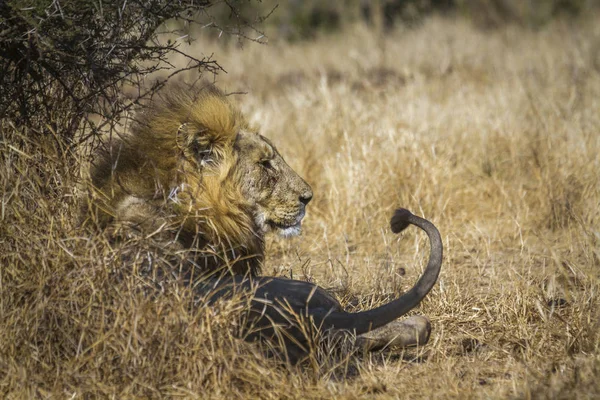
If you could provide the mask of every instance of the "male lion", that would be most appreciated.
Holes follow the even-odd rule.
[[[92,219],[103,228],[111,228],[116,237],[135,235],[153,238],[161,248],[173,254],[184,254],[177,267],[167,263],[167,269],[188,284],[193,284],[195,293],[209,303],[241,291],[250,295],[245,338],[282,339],[290,361],[298,361],[311,350],[304,321],[319,332],[351,332],[357,335],[359,347],[373,349],[392,343],[402,346],[427,343],[430,331],[429,321],[423,317],[414,317],[404,322],[393,321],[419,304],[436,282],[442,259],[442,243],[439,233],[433,224],[402,209],[396,211],[391,223],[396,234],[412,223],[424,230],[431,241],[430,258],[423,275],[411,290],[386,305],[356,314],[346,313],[338,301],[323,289],[311,283],[271,277],[258,277],[264,257],[264,237],[267,232],[274,231],[285,236],[299,234],[306,207],[312,197],[311,187],[288,166],[272,143],[251,127],[223,93],[213,86],[206,86],[198,90],[172,89],[149,106],[137,119],[129,135],[115,142],[100,156],[90,172],[93,190]],[[200,280],[195,279],[196,270],[202,276]]]
[[[195,250],[187,258],[204,272],[211,272],[226,266],[233,274],[255,276],[260,272],[264,256],[264,236],[269,230],[287,236],[299,234],[306,207],[313,195],[310,187],[283,159],[273,144],[249,125],[243,116],[220,90],[209,84],[196,91],[177,86],[155,101],[137,118],[130,135],[112,145],[97,161],[91,171],[92,184],[96,189],[95,214],[102,227],[112,226],[128,232],[155,233],[165,247]]]

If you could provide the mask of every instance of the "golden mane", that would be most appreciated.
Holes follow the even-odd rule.
[[[254,133],[241,113],[220,90],[212,86],[205,86],[198,90],[174,86],[138,115],[129,135],[115,141],[98,157],[91,170],[91,181],[96,193],[94,212],[101,227],[123,223],[149,233],[161,228],[177,232],[177,239],[186,243],[186,247],[193,247],[213,254],[202,258],[208,270],[215,268],[212,264],[228,265],[235,273],[258,272],[263,256],[264,247],[262,235],[258,235],[250,206],[240,192],[240,174],[235,168],[238,156],[233,145],[240,130]]]

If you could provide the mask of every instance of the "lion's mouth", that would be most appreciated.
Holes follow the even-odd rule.
[[[287,225],[273,222],[269,221],[267,223],[271,229],[279,234],[280,236],[285,237],[298,236],[301,232],[301,222],[299,221],[294,224]]]
[[[305,214],[304,212],[301,212],[295,219],[290,222],[277,222],[270,220],[265,221],[266,223],[272,231],[277,232],[281,236],[286,237],[299,235],[301,232],[301,222]]]
[[[267,221],[267,224],[270,225],[271,228],[284,229],[294,226],[298,225],[298,226],[302,223],[300,222],[296,222],[289,224],[282,223],[278,223],[273,221]]]

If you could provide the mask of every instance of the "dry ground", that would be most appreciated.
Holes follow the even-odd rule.
[[[417,29],[377,35],[362,27],[307,43],[238,46],[220,42],[198,42],[192,50],[214,55],[227,72],[215,81],[230,92],[247,92],[234,97],[246,113],[279,148],[284,157],[312,185],[315,195],[305,220],[303,237],[289,241],[271,239],[265,273],[308,279],[335,290],[351,310],[377,305],[409,287],[420,273],[427,250],[425,238],[412,229],[398,237],[389,232],[388,221],[394,208],[401,205],[436,223],[445,243],[445,258],[439,284],[415,313],[429,315],[434,326],[430,345],[401,354],[386,352],[370,357],[296,368],[277,366],[249,345],[231,338],[233,303],[218,310],[189,310],[189,294],[175,290],[154,301],[137,294],[133,280],[114,285],[109,278],[113,256],[106,244],[78,232],[74,199],[81,194],[58,160],[36,156],[26,142],[19,148],[3,142],[2,184],[0,299],[0,392],[3,397],[155,397],[218,398],[600,398],[600,87],[600,25],[593,21],[555,22],[536,32],[510,27],[483,33],[465,22],[433,18]]]

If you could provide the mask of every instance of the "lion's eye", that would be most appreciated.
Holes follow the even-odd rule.
[[[273,169],[273,165],[271,161],[272,160],[261,160],[260,163],[261,166],[267,169]]]

